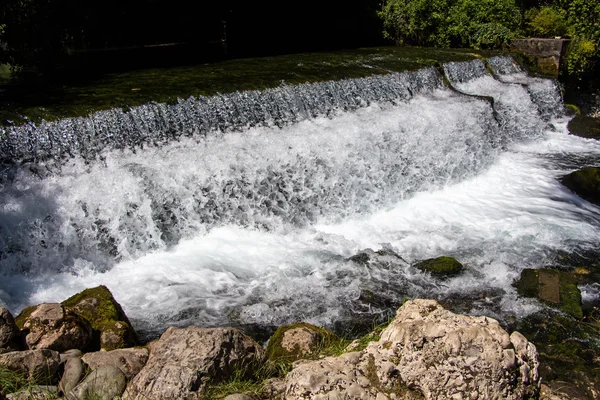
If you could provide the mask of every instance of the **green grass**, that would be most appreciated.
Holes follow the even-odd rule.
[[[19,125],[29,120],[36,122],[42,119],[53,120],[66,117],[83,116],[95,111],[119,107],[126,108],[150,102],[173,102],[180,98],[203,95],[207,96],[245,90],[256,90],[279,86],[283,82],[290,84],[363,77],[376,74],[420,69],[429,66],[436,66],[449,61],[464,61],[499,53],[464,49],[442,49],[407,47],[378,47],[328,52],[295,54],[272,57],[237,59],[207,64],[169,68],[136,70],[122,73],[112,73],[83,81],[59,82],[42,85],[8,84],[0,85],[0,124],[6,125],[8,120]]]
[[[13,393],[18,391],[22,388],[27,386],[28,382],[25,375],[21,372],[10,370],[5,367],[0,365],[0,391],[6,394]]]

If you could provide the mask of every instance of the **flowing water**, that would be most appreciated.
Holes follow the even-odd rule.
[[[560,253],[581,253],[598,246],[600,215],[597,208],[562,188],[557,178],[583,165],[600,165],[600,144],[568,135],[557,83],[529,76],[505,56],[488,60],[492,75],[481,61],[445,64],[444,71],[454,89],[446,87],[436,69],[359,79],[294,86],[206,98],[191,98],[174,105],[150,104],[126,111],[116,109],[80,118],[7,129],[0,134],[0,303],[16,313],[26,305],[61,300],[87,287],[107,285],[140,331],[150,336],[170,325],[277,325],[302,320],[327,326],[381,315],[408,297],[429,297],[452,303],[461,298],[465,311],[504,318],[526,314],[540,308],[536,301],[518,298],[512,284],[522,269],[552,264]],[[457,277],[441,280],[413,268],[414,261],[442,255],[456,256],[467,268]],[[376,251],[367,264],[348,259],[367,248]],[[584,287],[584,298],[594,297],[598,287]]]

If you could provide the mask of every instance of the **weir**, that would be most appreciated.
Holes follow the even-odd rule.
[[[141,330],[151,334],[170,324],[278,324],[303,319],[324,325],[365,314],[381,315],[385,308],[363,304],[365,290],[380,293],[389,305],[409,295],[442,298],[459,294],[473,307],[469,311],[499,315],[527,310],[531,305],[516,298],[510,283],[520,269],[563,250],[594,245],[600,232],[596,209],[579,207],[555,180],[557,166],[545,167],[545,154],[555,146],[577,154],[600,154],[600,148],[567,138],[559,88],[555,82],[527,76],[508,56],[488,60],[445,64],[444,75],[458,92],[447,87],[436,69],[294,86],[181,100],[176,104],[149,104],[128,110],[112,109],[85,117],[7,128],[0,132],[0,275],[0,302],[15,310],[28,304],[65,298],[65,293],[106,283]],[[411,267],[412,261],[440,255],[455,255],[470,266],[465,274],[441,283]],[[406,259],[361,266],[347,259],[364,248],[387,249]]]

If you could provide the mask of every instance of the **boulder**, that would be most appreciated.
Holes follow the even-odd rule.
[[[430,273],[437,276],[450,276],[459,274],[463,270],[463,265],[459,261],[452,257],[441,256],[436,258],[424,260],[416,263],[414,266],[419,269]]]
[[[254,398],[244,394],[232,394],[227,396],[222,400],[255,400]]]
[[[58,386],[62,394],[68,393],[78,385],[84,376],[86,371],[85,365],[81,359],[74,357],[67,360],[64,366],[64,371]]]
[[[326,330],[307,323],[301,323],[292,325],[280,327],[269,340],[266,350],[267,357],[273,361],[283,360],[288,361],[294,361],[308,355],[316,353],[334,339],[337,338],[334,334]]]
[[[8,310],[4,308],[0,308],[0,348],[7,348],[17,350],[16,341],[20,333],[20,331],[16,324],[12,315]]]
[[[85,354],[82,359],[92,370],[104,365],[112,365],[120,369],[125,375],[128,380],[129,380],[139,373],[146,363],[148,359],[149,353],[146,348],[131,348],[127,349],[120,349],[109,351],[103,351],[88,353]]]
[[[519,294],[525,297],[534,297],[556,307],[578,319],[583,318],[581,293],[577,286],[577,280],[575,276],[567,272],[550,269],[524,269],[521,274],[520,280],[515,283]]]
[[[89,322],[94,332],[95,349],[111,350],[129,347],[136,345],[138,341],[137,335],[120,305],[114,298],[111,292],[104,286],[97,286],[99,287],[87,289],[75,295],[61,303],[61,304]]]
[[[69,359],[74,358],[81,358],[83,354],[80,350],[76,349],[70,349],[60,354],[60,360],[61,364],[62,364],[66,363]]]
[[[20,371],[24,373],[29,380],[44,384],[48,384],[57,382],[60,360],[58,352],[47,349],[35,349],[37,350],[16,351],[3,354],[0,355],[0,365],[14,371]]]
[[[538,364],[536,348],[517,332],[510,335],[495,320],[485,317],[475,317],[455,314],[444,309],[434,300],[412,300],[405,303],[398,311],[395,319],[382,333],[379,341],[371,342],[363,351],[347,353],[339,357],[330,357],[314,361],[297,362],[294,368],[284,379],[285,391],[283,396],[287,399],[336,398],[386,399],[392,398],[413,399],[423,398],[440,400],[451,399],[520,399],[536,396],[539,388]]]
[[[576,116],[569,122],[568,127],[570,134],[586,138],[600,139],[600,119],[592,117],[579,115]]]
[[[34,386],[27,387],[27,389],[14,393],[8,394],[7,397],[8,400],[54,400],[58,398],[58,391],[56,386]]]
[[[105,365],[94,370],[80,383],[70,392],[65,395],[68,400],[84,400],[88,399],[103,400],[112,400],[120,397],[125,389],[127,382],[125,375],[117,367],[110,365]],[[153,396],[150,399],[157,397]]]
[[[189,396],[194,396],[203,391],[207,381],[216,382],[225,380],[234,373],[245,369],[248,373],[252,373],[251,368],[258,365],[264,358],[264,351],[260,345],[237,329],[229,328],[203,328],[191,326],[186,328],[170,328],[151,346],[149,359],[145,366],[130,382],[124,395],[124,399],[144,400],[150,398],[185,398]]]
[[[600,205],[600,168],[594,167],[588,167],[571,173],[565,176],[561,179],[561,183],[577,195],[597,205]]]
[[[23,328],[27,345],[30,349],[41,349],[45,348],[60,352],[75,348],[86,348],[89,346],[92,336],[91,328],[87,322],[57,303],[48,303],[46,304],[41,304],[35,308],[25,320]]]

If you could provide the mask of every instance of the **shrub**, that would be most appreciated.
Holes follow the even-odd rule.
[[[530,9],[525,12],[525,18],[528,28],[533,36],[546,37],[564,36],[568,34],[569,26],[567,22],[567,12],[563,9],[557,7],[545,6],[539,9],[535,8]]]

